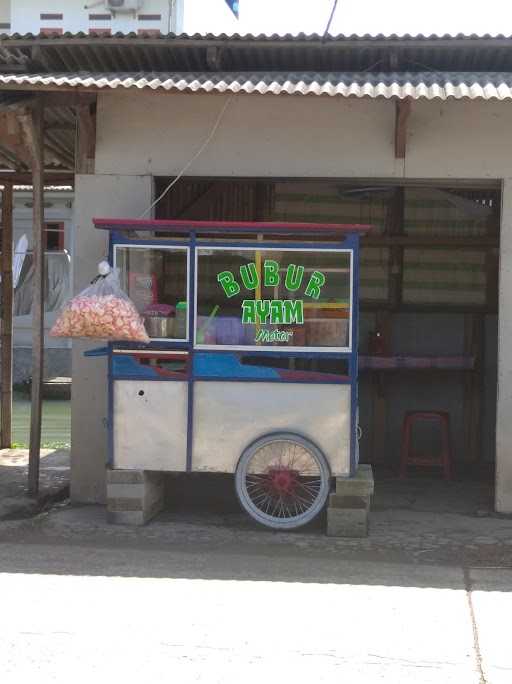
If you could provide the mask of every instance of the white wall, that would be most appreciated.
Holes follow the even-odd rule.
[[[501,178],[507,176],[512,166],[512,107],[506,102],[415,102],[410,116],[406,160],[396,160],[394,156],[394,103],[383,99],[346,99],[325,97],[234,95],[212,142],[190,169],[188,175],[259,176],[362,177]],[[122,169],[124,173],[171,175],[181,169],[207,137],[226,99],[223,95],[195,95],[125,92],[101,94],[99,104],[96,168],[99,173],[113,173]]]
[[[394,159],[393,146],[394,106],[386,100],[346,100],[335,98],[237,95],[233,97],[213,141],[191,168],[188,175],[265,176],[307,176],[314,177],[348,175],[403,175],[403,162]],[[149,173],[157,175],[171,175],[183,167],[207,137],[226,100],[225,96],[138,93],[126,92],[101,95],[99,99],[96,168],[99,173],[112,173],[122,168],[124,173]],[[360,151],[371,150],[371,159]]]
[[[107,366],[105,358],[87,358],[83,356],[84,350],[100,346],[100,341],[74,341],[72,353],[73,375],[72,406],[72,424],[71,497],[76,501],[102,502],[105,498],[105,465],[107,457]],[[138,216],[151,202],[152,182],[150,177],[111,175],[76,175],[74,280],[73,287],[75,294],[83,289],[96,273],[97,263],[107,255],[107,232],[93,229],[92,217]]]
[[[89,19],[90,14],[109,14],[104,4],[96,4],[94,0],[45,0],[43,4],[40,0],[11,0],[11,32],[25,33],[29,32],[38,33],[45,28],[61,28],[66,31],[75,33],[81,31],[88,33],[91,28],[111,28],[112,33],[120,32],[127,33],[141,29],[157,29],[164,33],[169,32],[169,25],[170,5],[169,0],[145,0],[139,12],[141,15],[160,14],[162,19],[153,21],[142,21],[132,13],[118,13],[109,21],[98,21]],[[40,20],[41,13],[47,14],[58,13],[63,14],[63,20]],[[86,4],[92,7],[86,9]]]
[[[512,336],[512,173],[503,179],[502,192],[502,221],[500,251],[499,293],[498,374],[498,394],[496,444],[496,508],[499,512],[512,513],[512,354],[512,347],[510,343]]]

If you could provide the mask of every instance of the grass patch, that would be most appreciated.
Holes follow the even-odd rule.
[[[62,442],[57,441],[53,442],[44,442],[40,445],[42,449],[69,449],[71,445],[67,442]],[[14,442],[11,444],[11,448],[16,449],[28,449],[30,444],[23,442]]]

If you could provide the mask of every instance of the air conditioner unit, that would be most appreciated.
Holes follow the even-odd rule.
[[[114,14],[118,12],[120,13],[125,12],[137,12],[141,8],[143,4],[143,0],[105,0],[105,7],[109,10]]]

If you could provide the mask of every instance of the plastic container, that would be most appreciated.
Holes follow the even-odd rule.
[[[223,316],[216,318],[216,328],[215,326],[217,344],[222,345],[239,345],[244,343],[245,326],[241,322],[240,317]]]
[[[174,335],[175,339],[186,339],[187,327],[187,319],[188,311],[187,302],[181,301],[176,304],[176,312],[174,326]]]

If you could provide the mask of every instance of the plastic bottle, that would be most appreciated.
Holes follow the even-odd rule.
[[[187,330],[187,302],[183,301],[179,301],[176,306],[176,313],[175,320],[174,335],[176,339],[185,339]]]

